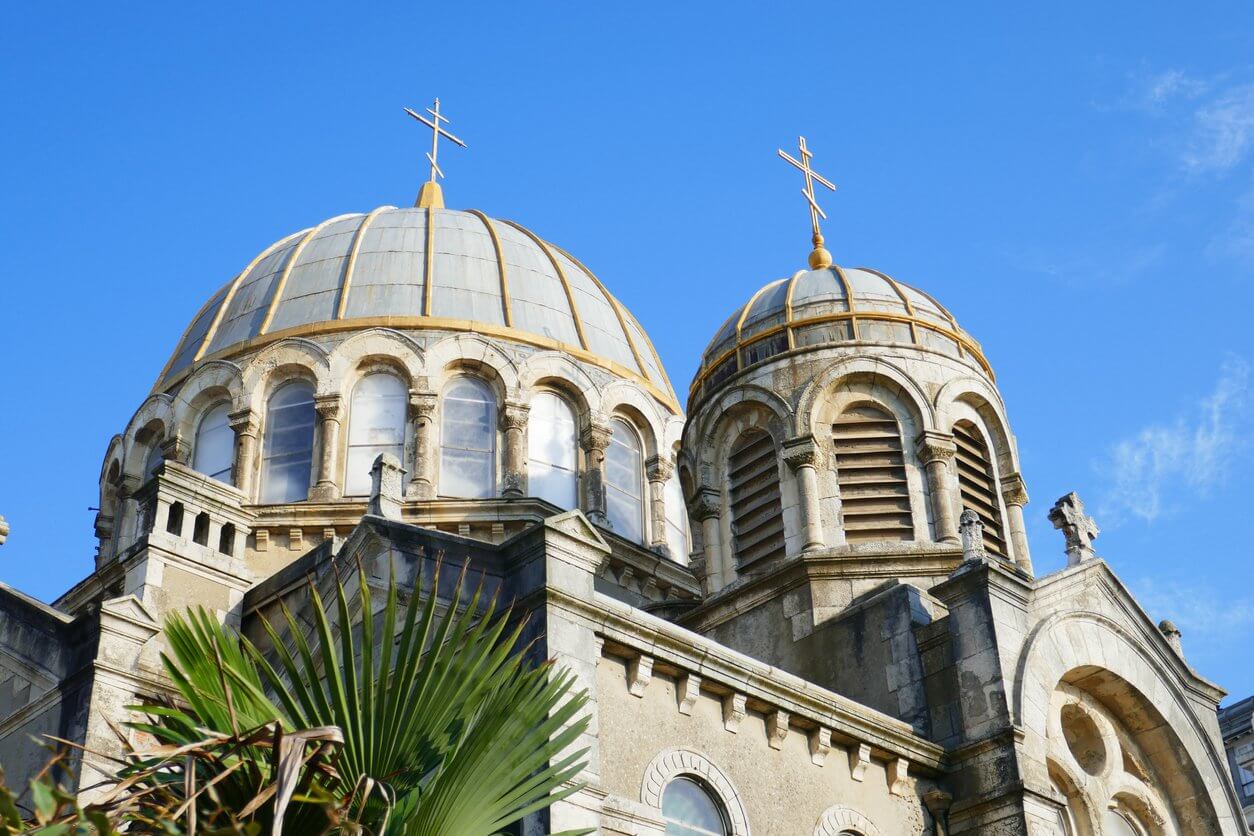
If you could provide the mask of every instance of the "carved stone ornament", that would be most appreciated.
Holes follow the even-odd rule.
[[[722,710],[725,729],[730,732],[737,733],[741,722],[745,717],[747,698],[745,694],[735,693],[723,697]]]
[[[1100,534],[1100,530],[1093,519],[1085,513],[1085,508],[1083,503],[1074,491],[1060,498],[1050,511],[1048,517],[1055,528],[1061,530],[1064,534],[1069,565],[1074,565],[1097,557],[1092,547],[1093,540]]]
[[[414,390],[410,390],[408,399],[409,417],[413,419],[429,419],[434,412],[438,402],[438,395],[433,392]]]
[[[316,396],[314,402],[315,409],[320,419],[339,421],[342,408],[342,400],[339,395],[335,394]]]
[[[952,435],[933,431],[925,431],[918,436],[916,442],[916,453],[921,464],[925,466],[937,461],[947,463],[955,457],[957,448]]]
[[[590,452],[595,451],[602,453],[608,449],[612,436],[612,428],[604,424],[592,423],[583,429],[580,440],[584,449]]]
[[[256,435],[259,430],[259,418],[256,412],[249,408],[245,408],[229,414],[229,424],[232,430],[238,435]]]
[[[528,421],[530,407],[524,404],[516,403],[506,403],[500,413],[499,420],[500,429],[504,431],[525,429]]]
[[[984,543],[983,524],[976,512],[968,508],[961,513],[959,529],[963,550],[964,561],[980,561],[985,559],[986,555]]]
[[[648,481],[653,482],[667,482],[672,477],[675,467],[673,463],[664,457],[655,455],[649,458],[646,462],[646,473]]]
[[[696,520],[701,521],[711,518],[720,516],[722,512],[722,493],[713,488],[703,487],[698,490],[691,507],[693,516]]]
[[[785,462],[793,470],[803,467],[819,468],[822,464],[822,451],[812,436],[803,436],[786,441],[782,448],[782,455]]]
[[[1025,484],[1020,474],[1016,472],[1004,476],[1002,480],[1002,497],[1007,506],[1024,506],[1030,502]]]

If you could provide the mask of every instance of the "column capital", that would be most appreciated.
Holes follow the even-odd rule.
[[[315,395],[314,402],[315,409],[319,418],[323,420],[339,421],[342,408],[342,398],[337,394]]]
[[[580,441],[585,450],[603,453],[608,449],[612,436],[612,428],[607,424],[591,423],[581,431]]]
[[[248,406],[238,411],[231,412],[228,417],[230,428],[238,435],[257,435],[260,423],[258,414]]]
[[[1002,495],[1005,504],[1009,506],[1016,505],[1021,507],[1029,503],[1029,498],[1024,481],[1019,473],[1015,472],[1002,477],[1001,483]]]
[[[675,470],[675,465],[667,458],[659,455],[655,455],[648,458],[646,462],[646,473],[648,481],[665,483],[671,478]]]
[[[807,435],[786,440],[782,446],[782,457],[792,470],[804,467],[820,467],[823,459],[823,451],[813,435]]]
[[[430,391],[411,389],[408,394],[409,418],[429,419],[438,404],[438,397],[436,393]]]
[[[530,406],[524,403],[507,401],[501,409],[498,418],[499,426],[502,431],[515,430],[521,430],[526,427],[529,415]]]
[[[176,433],[163,439],[159,444],[164,460],[173,461],[186,465],[190,461],[191,445],[181,434]]]
[[[921,463],[925,466],[937,461],[947,463],[955,457],[957,448],[952,434],[929,430],[925,430],[916,437],[916,453]]]
[[[707,519],[720,516],[722,512],[722,492],[710,487],[701,487],[697,492],[691,507],[693,516],[697,521],[703,521]]]

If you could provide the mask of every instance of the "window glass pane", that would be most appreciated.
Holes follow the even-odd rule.
[[[160,445],[160,439],[156,439],[153,443],[153,447],[149,451],[148,455],[146,459],[144,473],[146,478],[153,476],[160,467],[164,460]]]
[[[540,392],[533,399],[528,420],[528,481],[531,494],[549,501],[561,508],[572,509],[577,507],[577,435],[575,413],[569,404],[554,393]]]
[[[355,387],[350,408],[348,446],[346,463],[345,496],[369,495],[371,484],[371,469],[376,458],[383,453],[390,453],[404,463],[405,422],[408,397],[407,388],[399,378],[391,374],[381,373],[366,376]]]
[[[446,388],[441,403],[441,442],[440,495],[453,497],[482,498],[496,495],[495,475],[496,415],[495,398],[486,384],[472,378],[457,378]]]
[[[612,430],[611,442],[606,452],[605,471],[607,514],[613,530],[626,538],[639,542],[643,539],[642,504],[642,456],[640,438],[624,421],[617,419],[611,422]]]
[[[688,519],[678,469],[676,469],[666,484],[664,494],[667,529],[667,542],[674,560],[687,564],[690,550],[688,528]]]
[[[665,834],[679,836],[725,836],[729,832],[726,823],[726,817],[717,801],[700,785],[694,780],[680,777],[668,784],[663,794],[662,811],[667,825]]]
[[[1103,830],[1105,836],[1142,836],[1141,830],[1135,827],[1121,814],[1112,810],[1107,810],[1104,815]]]
[[[215,406],[204,414],[198,427],[193,454],[193,469],[212,478],[228,484],[233,484],[232,469],[234,450],[234,434],[229,425],[230,404],[223,403]]]
[[[301,501],[307,498],[311,475],[314,432],[316,420],[313,398],[313,386],[304,382],[293,382],[280,387],[271,397],[267,407],[261,502],[280,503]]]

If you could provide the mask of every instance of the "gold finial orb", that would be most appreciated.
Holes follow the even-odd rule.
[[[812,251],[809,256],[809,265],[812,270],[823,270],[831,267],[833,263],[832,257],[829,251],[819,244]]]

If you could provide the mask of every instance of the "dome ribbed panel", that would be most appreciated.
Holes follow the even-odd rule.
[[[589,345],[590,351],[647,376],[647,370],[638,368],[625,334],[613,307],[591,277],[568,257],[554,248],[554,254],[561,266],[576,297],[576,303]]]
[[[433,260],[434,286],[431,315],[441,317],[500,325],[505,324],[502,300],[499,266],[490,236],[481,219],[465,213],[435,210],[435,252]]]
[[[849,310],[849,301],[846,295],[844,286],[833,269],[816,271],[804,271],[794,283],[792,298],[793,320],[799,320]]]
[[[229,284],[219,290],[197,316],[177,349],[166,374],[175,374],[191,364],[230,286]]]
[[[580,342],[565,291],[547,255],[527,236],[508,224],[500,223],[496,227],[509,277],[513,323],[516,328],[578,347]]]
[[[268,331],[272,333],[291,327],[334,319],[348,255],[354,236],[364,219],[361,214],[326,225],[306,243],[291,271]]]
[[[843,271],[853,293],[855,301],[854,308],[860,310],[873,310],[902,315],[907,315],[907,309],[901,297],[889,282],[876,274],[855,268],[844,268]]]
[[[354,269],[344,318],[422,315],[425,284],[426,210],[397,210],[379,214],[364,233]]]
[[[741,340],[779,325],[785,323],[785,305],[788,284],[788,280],[779,280],[764,287],[752,302],[740,328]]]
[[[642,359],[648,369],[645,376],[657,386],[666,391],[670,391],[671,387],[668,379],[654,351],[651,343],[648,339],[639,323],[630,312],[624,309],[623,314],[627,327]]]
[[[240,282],[206,352],[210,355],[222,348],[246,341],[257,335],[270,304],[278,279],[293,251],[307,232],[307,229],[284,240],[258,262]]]

